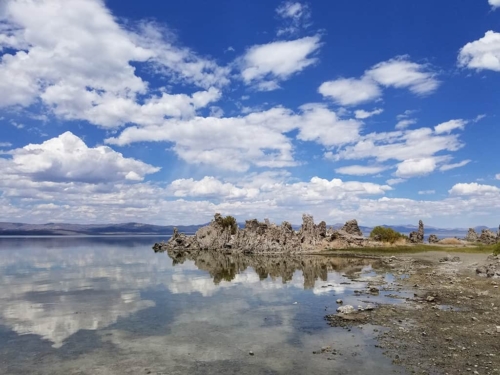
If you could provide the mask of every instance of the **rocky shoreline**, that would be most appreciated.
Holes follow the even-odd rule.
[[[407,298],[401,303],[380,305],[373,309],[356,309],[351,306],[339,308],[336,314],[328,314],[325,318],[332,327],[342,327],[348,330],[382,328],[374,330],[378,333],[378,347],[397,364],[404,366],[414,373],[435,374],[500,374],[500,320],[498,310],[500,303],[499,281],[500,273],[486,273],[482,271],[485,263],[491,269],[493,264],[500,271],[500,257],[483,254],[455,254],[442,257],[441,253],[435,252],[409,256],[383,257],[381,269],[396,275],[404,275],[398,281],[401,290],[413,290],[413,297]],[[385,291],[384,286],[377,286],[381,292]]]

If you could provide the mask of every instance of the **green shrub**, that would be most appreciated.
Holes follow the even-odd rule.
[[[496,257],[496,255],[500,255],[500,243],[496,243],[498,244],[494,245],[493,249],[493,253]]]
[[[406,236],[396,231],[391,228],[381,227],[383,226],[378,226],[374,228],[370,234],[370,238],[371,238],[378,241],[391,243],[392,244],[401,239],[406,239]]]
[[[223,218],[222,217],[221,224],[223,228],[230,228],[231,230],[231,234],[235,235],[238,227],[237,222],[235,218],[231,216],[227,216]]]

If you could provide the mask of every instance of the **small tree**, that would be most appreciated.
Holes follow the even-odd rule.
[[[232,216],[227,216],[223,218],[222,219],[221,224],[223,228],[229,228],[231,229],[231,233],[232,235],[236,234],[237,229],[238,227],[236,219]]]
[[[402,234],[390,228],[379,226],[377,226],[371,231],[370,236],[373,240],[384,242],[387,242],[392,244],[401,239],[405,239],[407,237]]]

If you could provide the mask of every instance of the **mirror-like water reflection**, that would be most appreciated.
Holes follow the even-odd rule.
[[[155,254],[150,246],[160,238],[141,238],[0,238],[0,373],[5,374],[245,374],[301,374],[305,373],[370,374],[376,371],[402,373],[401,369],[393,366],[374,345],[372,327],[347,331],[328,327],[322,318],[335,310],[337,297],[356,305],[362,302],[353,291],[364,287],[364,282],[351,280],[356,276],[373,277],[373,261],[364,259],[309,257],[300,258],[229,256],[207,252],[189,258]],[[333,346],[341,354],[311,354],[327,344]],[[385,298],[381,295],[370,299],[375,303]]]

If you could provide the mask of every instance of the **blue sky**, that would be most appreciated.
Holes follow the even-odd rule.
[[[498,158],[500,93],[500,0],[428,1],[338,1],[294,2],[187,1],[5,0],[0,7],[0,220],[27,222],[140,222],[160,224],[206,223],[216,212],[235,215],[241,221],[253,217],[299,223],[304,212],[333,224],[356,217],[364,225],[424,222],[441,227],[496,226],[500,220],[500,163]]]

